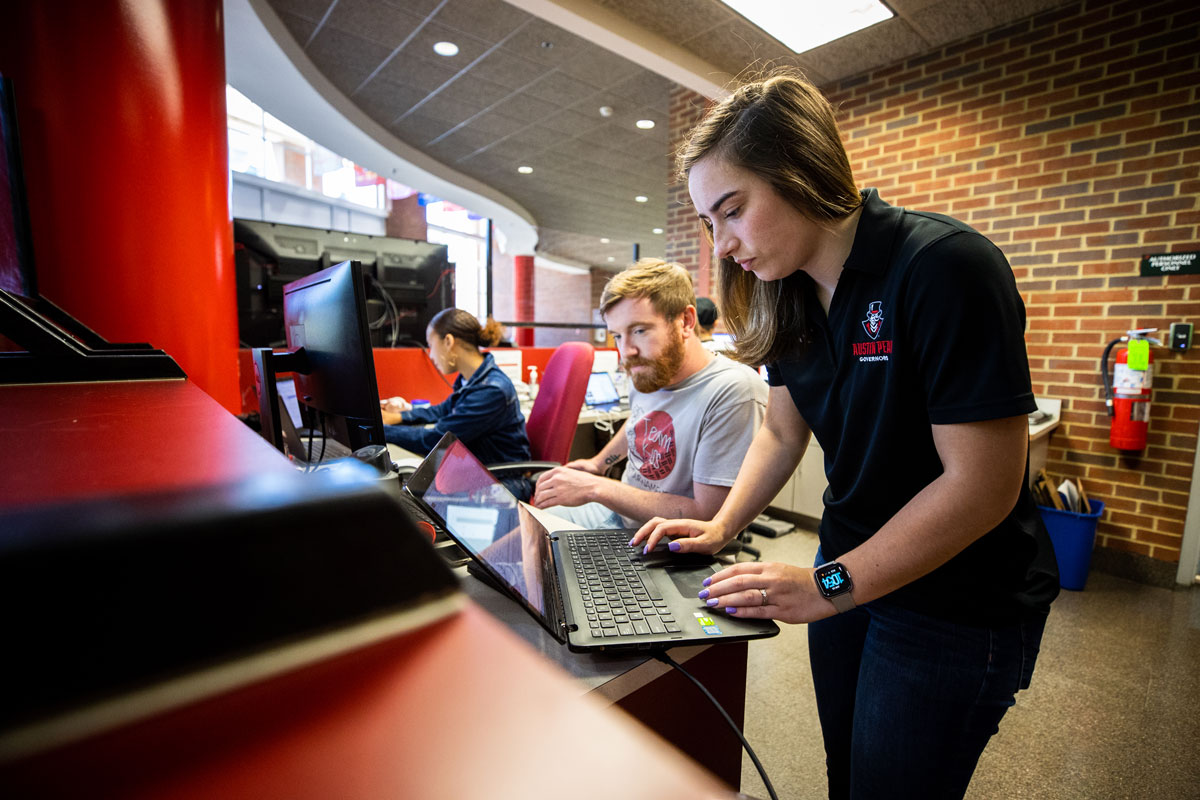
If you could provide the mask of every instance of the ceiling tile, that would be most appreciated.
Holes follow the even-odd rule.
[[[341,90],[347,94],[351,93],[390,55],[388,48],[366,39],[351,35],[327,26],[319,31],[305,51],[314,62],[322,65],[325,76]]]
[[[435,63],[416,58],[403,51],[389,61],[377,76],[418,91],[424,96],[437,90],[455,75],[456,71],[445,65]]]
[[[617,13],[622,17],[656,35],[673,42],[685,40],[698,35],[715,26],[729,23],[735,14],[717,0],[591,0],[594,4]]]
[[[969,36],[978,29],[980,19],[988,20],[987,28],[995,25],[990,14],[988,0],[951,0],[951,2],[942,2],[906,15],[904,19],[919,34],[929,47],[939,47],[950,42]]]
[[[540,19],[533,19],[504,43],[503,49],[510,54],[531,60],[545,67],[553,68],[572,58],[580,50],[590,46],[587,41],[571,33]]]
[[[459,31],[469,33],[486,41],[490,44],[496,43],[533,19],[529,14],[507,3],[496,0],[450,0],[433,18],[437,23]]]
[[[280,12],[279,15],[281,20],[296,41],[302,46],[308,42],[316,28],[317,22],[303,17],[286,12]]]
[[[534,62],[507,53],[502,48],[491,52],[471,70],[474,75],[483,77],[492,82],[510,89],[520,89],[540,78],[543,73],[543,68]]]
[[[326,25],[348,33],[353,33],[384,45],[391,50],[399,45],[424,23],[424,18],[392,7],[384,6],[374,0],[340,0],[325,21]]]
[[[925,51],[929,48],[920,35],[906,22],[900,19],[890,19],[810,51],[804,55],[821,64],[822,71],[832,81],[864,73],[880,66],[902,60]]]
[[[554,71],[527,87],[526,92],[531,96],[559,105],[568,106],[592,95],[598,91],[594,86],[578,80],[558,71]]]
[[[278,13],[289,13],[311,21],[315,23],[321,21],[332,6],[336,4],[339,0],[269,0],[270,6]]]

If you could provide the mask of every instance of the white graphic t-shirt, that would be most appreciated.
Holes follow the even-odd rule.
[[[718,355],[708,365],[676,386],[645,394],[630,388],[631,413],[624,427],[628,445],[628,461],[622,479],[624,483],[645,490],[694,497],[693,482],[719,486],[732,486],[752,439],[763,419],[768,391],[765,381],[751,368]]]

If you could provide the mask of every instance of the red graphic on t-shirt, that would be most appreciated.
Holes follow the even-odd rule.
[[[645,478],[656,481],[664,479],[671,473],[676,461],[676,443],[672,417],[663,410],[655,410],[641,418],[635,425],[634,445],[636,454],[643,460],[639,471]]]

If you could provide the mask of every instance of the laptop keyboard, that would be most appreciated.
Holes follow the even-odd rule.
[[[312,438],[312,453],[307,460],[315,463],[319,457],[321,464],[337,459],[353,456],[353,451],[341,442],[329,437],[323,437],[319,431]],[[309,445],[309,437],[307,429],[300,431],[300,436],[303,446],[307,449]]]
[[[681,632],[681,628],[654,581],[637,557],[638,551],[628,545],[628,532],[616,531],[567,533],[566,540],[576,571],[577,583],[581,592],[592,638],[604,638]]]

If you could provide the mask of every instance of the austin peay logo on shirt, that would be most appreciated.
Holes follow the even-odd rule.
[[[888,355],[892,350],[892,339],[879,340],[879,337],[883,327],[884,319],[882,308],[882,301],[873,301],[869,303],[866,318],[860,322],[870,341],[856,342],[852,343],[853,355],[858,357],[859,362],[888,361]]]

